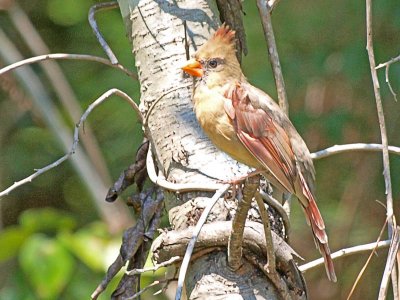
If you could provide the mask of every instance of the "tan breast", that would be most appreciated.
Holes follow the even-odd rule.
[[[225,111],[224,102],[230,100],[225,98],[219,91],[211,90],[205,87],[199,86],[196,90],[194,96],[194,105],[196,116],[200,124],[204,131],[216,147],[229,155],[236,160],[251,167],[257,168],[261,168],[261,166],[251,153],[245,148],[237,136],[232,123]]]

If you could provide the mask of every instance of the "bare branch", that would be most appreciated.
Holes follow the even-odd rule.
[[[398,251],[399,247],[400,240],[399,233],[400,228],[398,226],[394,231],[389,250],[388,255],[387,261],[385,267],[379,291],[378,300],[382,300],[386,299],[386,296],[389,283],[389,279],[392,273],[393,268],[396,261],[396,255]],[[397,285],[397,279],[395,282],[396,282]]]
[[[387,197],[387,212],[389,228],[388,229],[389,233],[389,237],[391,237],[393,229],[393,200],[391,183],[390,166],[386,128],[382,102],[380,92],[380,88],[377,74],[374,54],[373,47],[372,24],[372,15],[371,0],[366,0],[366,13],[367,35],[367,50],[369,59],[374,91],[381,134],[381,138],[383,147],[383,164],[384,168],[383,172],[385,184],[385,188]]]
[[[395,63],[400,61],[400,55],[384,63],[382,63],[375,67],[375,69],[379,69]]]
[[[264,227],[264,233],[266,241],[267,251],[267,265],[264,267],[266,268],[268,273],[274,275],[272,276],[276,276],[276,270],[275,253],[272,239],[271,228],[268,216],[268,213],[266,209],[263,201],[260,194],[256,191],[255,197],[257,204],[259,208],[261,217]]]
[[[285,233],[286,237],[289,233],[290,229],[290,222],[288,214],[287,214],[285,209],[278,200],[277,200],[267,193],[266,193],[261,190],[259,193],[267,204],[277,211],[281,217],[284,224],[285,229]]]
[[[343,257],[368,251],[383,248],[385,248],[389,246],[391,242],[390,240],[384,240],[386,241],[375,242],[367,244],[354,246],[354,247],[345,248],[337,251],[331,254],[332,259],[342,258]],[[301,272],[305,272],[309,270],[318,266],[322,266],[324,263],[323,257],[299,266],[299,269]]]
[[[355,151],[381,152],[383,150],[383,146],[380,144],[373,144],[357,143],[353,143],[355,144],[335,145],[334,146],[315,152],[316,153],[311,153],[311,158],[314,159],[319,159],[327,157],[336,154]],[[400,155],[400,147],[392,146],[388,146],[388,151],[393,154]]]
[[[396,102],[398,101],[397,96],[397,95],[394,91],[390,82],[389,73],[390,65],[387,65],[385,69],[385,80],[388,86],[390,91],[394,98]]]
[[[91,112],[99,105],[102,103],[112,95],[117,95],[128,102],[131,106],[137,113],[140,120],[142,121],[140,111],[135,102],[125,93],[117,89],[111,89],[105,93],[92,103],[84,113],[79,121],[76,125],[74,132],[74,140],[70,151],[65,155],[56,161],[43,168],[37,170],[31,175],[22,180],[16,182],[11,186],[0,193],[0,198],[9,194],[13,190],[20,186],[32,181],[37,177],[46,172],[56,167],[71,157],[75,152],[79,142],[79,128],[83,123]]]
[[[374,247],[369,256],[367,260],[362,268],[359,273],[350,291],[346,300],[349,300],[354,292],[355,289],[362,276],[368,265],[372,257],[376,250],[381,239],[385,229],[388,222],[388,219],[386,219],[383,226],[382,227]],[[389,242],[390,244],[390,239]]]
[[[80,104],[74,92],[58,62],[54,60],[47,60],[46,63],[42,63],[41,66],[48,78],[62,104],[70,116],[71,120],[78,120],[83,112]],[[32,22],[28,16],[20,6],[15,2],[11,8],[7,11],[10,19],[27,46],[35,56],[50,53],[50,50]],[[112,181],[103,155],[100,149],[99,144],[90,126],[85,126],[85,135],[81,136],[81,142],[87,152],[88,159],[89,159],[102,179],[107,186]]]
[[[185,279],[186,273],[195,244],[198,236],[211,210],[217,202],[226,192],[230,188],[230,184],[225,184],[218,190],[216,192],[212,198],[210,199],[209,203],[202,213],[200,218],[197,223],[187,247],[179,272],[178,283],[175,298],[175,300],[180,300],[182,295],[183,284]]]
[[[89,23],[96,37],[109,59],[113,65],[117,65],[118,64],[118,60],[100,32],[98,28],[97,23],[95,19],[95,14],[100,11],[114,9],[119,7],[118,2],[116,1],[112,1],[110,2],[104,2],[95,4],[91,6],[89,12],[88,17]]]
[[[275,40],[270,13],[271,13],[270,9],[265,0],[257,0],[257,6],[260,14],[263,27],[264,31],[264,35],[268,45],[268,49],[269,57],[273,72],[278,95],[279,105],[287,115],[289,111],[289,106],[286,93],[284,81],[280,64],[279,57]]]
[[[260,180],[260,176],[259,175],[255,176],[251,176],[246,178],[243,189],[243,195],[241,199],[239,199],[237,209],[232,221],[232,231],[229,239],[228,246],[228,263],[229,267],[233,270],[238,270],[242,265],[242,251],[243,237],[245,225],[249,209],[250,209],[252,200],[259,184]]]
[[[187,248],[188,241],[192,238],[195,228],[191,227],[178,231],[171,231],[163,232],[155,241],[152,246],[153,257],[158,262],[166,261],[173,256],[183,256]],[[203,251],[207,248],[226,248],[227,243],[232,230],[232,221],[217,221],[212,223],[204,225],[195,246],[195,251]],[[245,249],[249,250],[256,255],[262,257],[267,257],[266,248],[266,242],[264,238],[259,237],[263,235],[264,227],[260,223],[248,220],[244,229],[243,244]],[[289,261],[295,256],[301,258],[299,254],[294,251],[283,239],[274,232],[272,233],[275,255],[280,267]]]
[[[138,79],[136,74],[127,69],[119,64],[113,64],[108,60],[104,58],[91,55],[80,54],[53,53],[55,54],[49,54],[41,55],[19,61],[10,65],[0,69],[0,75],[22,66],[42,61],[50,59],[70,60],[74,60],[89,61],[101,63],[120,70],[132,78],[136,80]]]
[[[396,250],[396,254],[399,244],[398,231],[396,227],[396,220],[393,211],[393,199],[391,183],[390,162],[388,148],[388,143],[385,120],[380,92],[379,82],[377,74],[373,47],[372,16],[372,0],[366,0],[366,7],[367,49],[369,60],[373,85],[381,134],[381,138],[383,147],[383,174],[385,183],[386,199],[388,230],[389,238],[393,238],[393,231],[396,230],[395,235],[396,241],[392,241]],[[382,280],[378,299],[385,299],[386,297],[387,288],[389,281],[389,274],[392,274],[393,288],[396,289],[397,285],[397,275],[395,272],[391,272],[396,259],[396,255],[393,255],[391,251],[389,251],[387,262]],[[388,78],[388,69],[387,67],[386,72],[387,80]],[[389,82],[389,86],[393,94],[393,91]],[[397,290],[393,292],[396,294]]]
[[[159,284],[166,283],[164,284],[168,284],[168,283],[173,280],[167,279],[163,280],[157,280],[152,283],[148,285],[144,288],[132,296],[127,298],[123,298],[126,300],[131,300],[137,298],[142,294],[151,288]]]
[[[177,256],[175,256],[173,257],[167,261],[157,264],[156,264],[152,267],[145,268],[139,269],[134,269],[127,271],[126,272],[127,275],[134,275],[141,274],[147,272],[154,272],[163,267],[165,267],[173,264],[177,261],[181,259],[181,257]]]
[[[146,162],[148,175],[151,181],[156,185],[160,186],[160,187],[170,191],[184,193],[182,192],[199,191],[217,191],[224,186],[220,184],[215,184],[209,183],[205,184],[200,182],[190,183],[174,183],[167,181],[163,175],[161,174],[157,176],[154,163],[151,144],[150,145],[149,150],[147,156]]]
[[[391,85],[389,77],[389,70],[391,65],[399,61],[400,61],[400,55],[384,63],[379,64],[375,69],[379,69],[380,68],[385,67],[385,80],[389,88],[389,89],[393,96],[396,102],[397,100],[397,95],[394,91]]]

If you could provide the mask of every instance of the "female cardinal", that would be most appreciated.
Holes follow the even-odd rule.
[[[194,59],[190,60],[182,69],[188,74],[200,78],[195,87],[193,94],[194,107],[197,119],[205,132],[215,145],[236,160],[260,171],[280,191],[294,194],[299,200],[313,233],[314,240],[320,252],[324,258],[327,275],[331,281],[336,281],[336,277],[328,243],[324,222],[315,201],[313,185],[315,172],[308,148],[288,118],[272,98],[261,90],[249,84],[243,74],[235,52],[235,32],[223,24],[215,33],[195,54]]]

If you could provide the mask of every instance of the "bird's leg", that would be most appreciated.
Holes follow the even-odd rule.
[[[242,197],[242,191],[241,187],[244,181],[248,178],[253,177],[262,173],[264,171],[260,170],[256,170],[244,175],[228,180],[222,180],[218,182],[225,184],[230,184],[232,187],[232,198],[236,198],[236,196]]]
[[[219,182],[224,184],[228,184],[235,185],[242,184],[245,179],[246,181],[246,179],[260,174],[266,171],[260,170],[256,170],[244,175],[237,177],[232,178],[234,179],[226,180],[220,180]]]

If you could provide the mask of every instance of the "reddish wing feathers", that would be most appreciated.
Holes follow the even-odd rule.
[[[231,99],[234,112],[234,124],[237,135],[246,148],[253,154],[264,168],[269,171],[286,190],[291,193],[295,193],[294,183],[297,173],[294,157],[289,138],[283,128],[273,122],[272,116],[262,109],[257,109],[253,107],[248,96],[240,86],[235,86],[232,90],[227,93],[226,97]],[[231,108],[227,114],[232,115]]]
[[[307,220],[311,227],[316,245],[324,258],[327,275],[330,280],[336,281],[336,277],[328,243],[328,238],[325,231],[325,226],[321,215],[316,204],[314,197],[302,173],[297,171],[295,156],[291,144],[290,139],[284,128],[272,119],[272,113],[260,108],[255,108],[244,88],[237,84],[225,93],[225,97],[231,100],[231,103],[225,105],[226,112],[233,122],[236,133],[238,137],[243,144],[257,159],[266,170],[270,171],[276,180],[289,192],[293,194],[302,193],[302,196],[307,199],[307,202],[300,201],[307,217]]]

